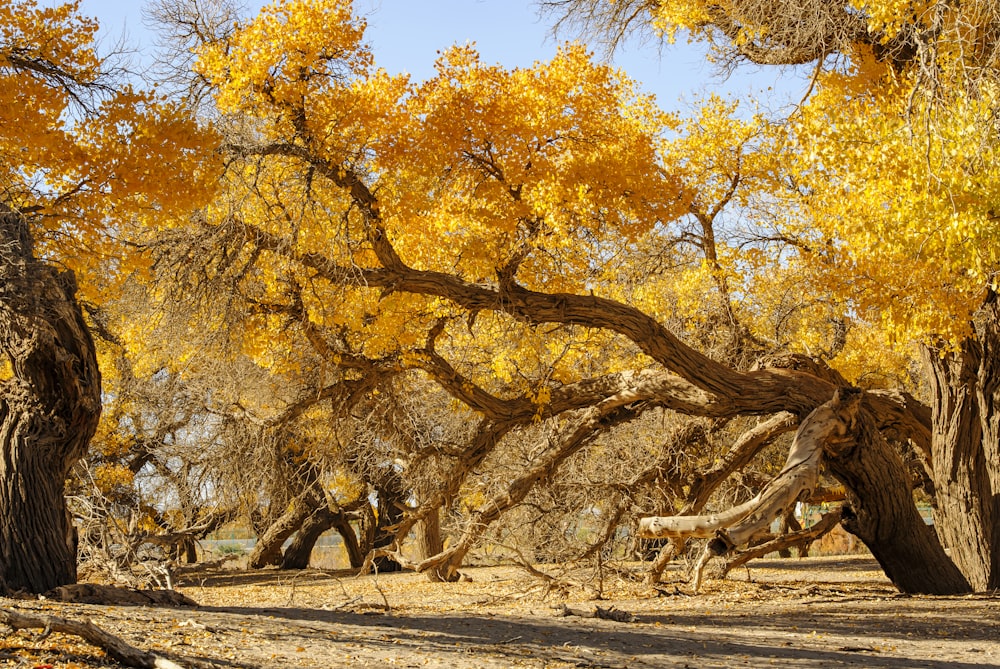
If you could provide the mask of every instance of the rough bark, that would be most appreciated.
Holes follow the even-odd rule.
[[[974,320],[975,336],[963,342],[960,349],[955,351],[927,350],[925,356],[933,391],[932,476],[936,493],[935,523],[942,540],[974,589],[979,591],[1000,589],[1000,307],[997,294],[991,293]]]
[[[373,546],[374,550],[384,549],[396,543],[396,535],[395,527],[403,517],[406,497],[408,492],[399,473],[394,470],[384,472],[376,486],[378,505]],[[374,567],[379,573],[400,572],[403,567],[400,561],[389,555],[377,555],[374,559]]]
[[[258,569],[267,566],[279,566],[282,561],[282,549],[284,542],[301,527],[303,523],[315,510],[314,500],[304,498],[311,496],[307,495],[295,500],[287,511],[281,516],[259,537],[248,559],[247,566],[252,569]]]
[[[101,409],[101,386],[94,344],[75,298],[75,279],[71,272],[61,272],[34,259],[29,226],[21,215],[0,204],[0,447],[4,456],[0,462],[0,589],[10,591],[24,590],[39,593],[76,581],[76,538],[64,497],[64,482],[71,467],[83,456],[98,423]]]
[[[441,532],[440,509],[433,509],[416,527],[416,546],[418,559],[423,560],[444,551],[444,544]]]
[[[280,565],[281,569],[304,569],[308,567],[315,544],[323,533],[332,527],[339,516],[324,505],[305,518],[292,540],[285,550]]]
[[[933,529],[924,522],[914,502],[909,475],[897,449],[888,444],[867,412],[862,412],[857,422],[854,440],[827,446],[825,461],[828,469],[848,490],[848,501],[843,507],[843,526],[866,544],[892,582],[903,592],[925,594],[955,594],[968,592],[971,586],[946,553]]]
[[[333,528],[340,534],[351,568],[357,569],[361,568],[364,563],[366,552],[360,545],[355,530],[346,514],[338,514],[335,518]]]

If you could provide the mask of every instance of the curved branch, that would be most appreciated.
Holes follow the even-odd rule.
[[[649,517],[639,520],[639,535],[648,538],[712,537],[697,565],[694,586],[695,592],[699,589],[704,566],[712,556],[724,554],[733,548],[748,542],[753,536],[766,529],[771,522],[785,513],[795,502],[808,496],[816,486],[821,462],[825,451],[852,439],[851,433],[858,418],[862,396],[861,392],[855,389],[838,390],[833,399],[817,408],[802,422],[782,470],[759,494],[749,501],[720,513],[700,516]]]

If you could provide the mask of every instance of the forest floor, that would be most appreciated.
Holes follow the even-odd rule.
[[[931,667],[959,669],[1000,666],[1000,594],[953,597],[902,596],[890,585],[871,558],[853,556],[758,561],[722,580],[708,579],[701,594],[692,596],[681,572],[670,573],[657,591],[640,584],[641,565],[631,565],[635,572],[569,574],[562,583],[545,582],[513,567],[483,567],[464,570],[470,580],[438,585],[412,573],[357,577],[344,572],[308,570],[302,572],[215,570],[186,576],[177,589],[200,604],[197,608],[133,607],[59,603],[46,600],[0,600],[0,606],[27,614],[45,614],[90,621],[135,646],[173,660],[182,666],[243,669],[299,667],[561,668],[730,667]],[[53,633],[40,640],[37,633],[19,630],[0,637],[0,666],[40,669],[101,669],[121,666],[78,638]],[[597,607],[621,613],[621,621],[589,617]]]

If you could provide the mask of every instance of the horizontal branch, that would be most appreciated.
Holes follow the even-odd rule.
[[[822,537],[834,529],[841,519],[841,506],[836,507],[822,516],[820,521],[808,528],[785,534],[774,539],[739,553],[733,560],[727,562],[724,569],[724,574],[752,560],[771,553],[812,542]]]

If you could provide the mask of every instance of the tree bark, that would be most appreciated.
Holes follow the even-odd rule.
[[[320,536],[334,525],[338,514],[333,513],[325,504],[305,519],[287,548],[281,561],[281,569],[306,569],[309,565],[311,554]]]
[[[747,541],[814,488],[821,456],[830,472],[847,487],[849,503],[843,507],[844,526],[867,545],[893,583],[903,592],[929,594],[955,594],[969,591],[969,584],[944,551],[933,530],[924,523],[915,505],[907,471],[897,451],[888,444],[877,428],[874,419],[861,408],[862,393],[856,390],[841,389],[832,400],[813,411],[800,426],[784,469],[756,498],[725,512],[708,516],[645,518],[640,521],[639,535],[665,537],[714,537],[707,546],[696,568],[695,591],[699,588],[702,569],[714,555],[723,555]]]
[[[407,492],[400,474],[394,470],[386,470],[376,484],[378,504],[373,545],[374,550],[384,549],[396,544],[396,536],[395,527],[403,517],[405,499]],[[374,558],[374,566],[378,573],[398,572],[402,570],[402,564],[389,555],[380,555]]]
[[[416,539],[418,555],[418,560],[423,560],[444,551],[444,544],[441,532],[440,509],[433,509],[416,525]]]
[[[360,544],[355,530],[346,514],[338,514],[335,518],[333,528],[339,533],[342,538],[344,547],[347,554],[350,566],[354,569],[360,569],[363,565],[367,553],[367,549],[363,550]]]
[[[97,426],[101,409],[101,385],[94,344],[75,298],[76,283],[72,272],[60,272],[35,260],[28,222],[19,214],[0,203],[0,447],[4,456],[0,462],[0,590],[40,593],[76,581],[76,537],[64,497],[64,482],[71,467],[84,455]]]
[[[945,545],[950,549],[952,557],[976,591],[1000,589],[1000,298],[992,291],[974,319],[974,335],[963,342],[959,350],[947,351],[928,349],[924,352],[933,394],[932,468],[932,477],[936,493],[935,525]]]
[[[933,529],[924,522],[915,504],[908,472],[897,450],[888,444],[869,415],[862,411],[855,429],[856,439],[826,447],[825,462],[831,474],[844,484],[848,492],[847,502],[842,509],[844,527],[864,542],[897,588],[906,593],[943,595],[964,593],[970,591],[970,584],[945,552]]]
[[[309,501],[301,497],[293,501],[291,507],[260,536],[249,556],[247,566],[252,569],[258,569],[267,566],[279,566],[282,562],[282,548],[285,541],[300,528],[308,516],[312,514],[315,508]]]

